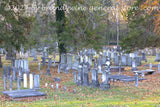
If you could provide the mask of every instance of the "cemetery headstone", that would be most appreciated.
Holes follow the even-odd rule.
[[[9,88],[11,92],[12,90],[12,77],[10,75],[9,80]]]
[[[17,79],[17,90],[20,90],[21,88],[21,81],[19,76]]]
[[[158,71],[160,74],[160,62],[158,65]]]
[[[4,90],[7,90],[7,80],[6,76],[3,77],[4,81]]]
[[[6,74],[6,66],[3,66],[3,77],[4,77],[8,76]]]
[[[138,80],[139,82],[138,77],[138,73],[135,73],[135,86],[138,87]]]
[[[17,75],[16,68],[14,67],[12,67],[13,77],[13,81],[16,81],[17,79]]]
[[[155,61],[158,62],[160,62],[159,53],[156,53],[156,57]]]
[[[78,79],[76,84],[78,85],[82,85],[83,84],[82,75],[82,67],[83,66],[79,65],[78,70],[78,78],[76,79]]]
[[[71,71],[73,72],[74,80],[75,85],[77,81],[77,73],[75,71]]]
[[[30,73],[29,76],[30,85],[30,89],[33,89],[33,74]]]
[[[104,70],[102,74],[102,81],[100,85],[100,89],[105,90],[110,89],[109,78],[108,76],[107,76],[109,72],[106,70]]]
[[[27,88],[27,74],[25,73],[24,72],[23,77],[24,88]]]
[[[152,70],[152,63],[149,64],[149,69]]]
[[[11,70],[9,64],[7,67],[7,78],[9,79],[11,74]]]
[[[93,87],[99,87],[98,74],[97,70],[96,69],[92,69],[91,71],[92,79],[90,86]]]
[[[41,89],[39,88],[40,84],[40,75],[34,75],[34,89],[39,90],[37,89]]]
[[[136,60],[132,60],[132,69],[130,70],[134,71],[138,70],[137,65],[135,61]]]

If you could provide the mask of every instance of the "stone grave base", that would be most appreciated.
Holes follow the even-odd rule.
[[[25,89],[27,90],[21,90],[7,91],[2,91],[2,92],[8,100],[15,101],[30,101],[41,100],[46,98],[46,94],[45,93],[30,89]]]
[[[145,69],[147,70],[135,71],[132,73],[137,73],[141,75],[142,76],[144,76],[148,74],[155,74],[156,71],[155,70]]]
[[[158,67],[158,64],[152,64],[152,67]],[[149,67],[150,65],[151,64],[147,64],[143,66]]]
[[[117,66],[111,66],[110,68],[111,72],[118,72],[119,71],[119,67]],[[124,71],[124,67],[121,67],[121,71]]]
[[[46,98],[46,96],[41,96],[31,97],[17,98],[13,98],[7,95],[5,95],[5,98],[10,101],[28,101],[26,102],[34,101],[41,100]]]
[[[135,81],[135,77],[131,76],[121,75],[110,75],[109,79],[110,77],[110,80],[112,80],[115,81],[113,80],[119,81],[117,80],[125,82],[130,82]],[[144,78],[138,78],[139,82],[141,80],[147,80]]]

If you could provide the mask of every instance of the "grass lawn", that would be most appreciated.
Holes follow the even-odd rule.
[[[94,88],[79,86],[74,85],[73,75],[71,72],[67,74],[63,73],[58,74],[57,69],[57,67],[51,67],[51,76],[45,76],[46,71],[47,69],[47,65],[45,66],[41,66],[41,71],[42,69],[43,73],[40,77],[41,78],[40,85],[41,90],[40,91],[44,92],[47,94],[46,99],[41,100],[37,101],[28,102],[26,101],[20,102],[8,101],[1,92],[0,95],[0,106],[9,107],[44,107],[42,106],[48,107],[52,106],[57,107],[73,107],[71,106],[80,107],[132,107],[159,107],[160,105],[160,72],[159,74],[157,68],[152,68],[156,70],[156,74],[152,75],[146,75],[145,77],[147,80],[139,82],[139,86],[137,87],[134,86],[134,82],[127,83],[119,82],[110,82],[111,86],[111,89],[107,90],[101,90],[98,88]],[[38,62],[40,62],[40,56],[38,56],[38,61],[36,62],[32,61],[33,59],[34,58],[29,58],[30,63],[29,64],[30,72],[34,72],[39,75],[40,71],[38,71]],[[147,56],[147,58],[148,62],[142,62],[143,66],[139,67],[139,69],[146,69],[149,67],[144,67],[144,64],[152,63],[154,64],[158,64],[154,62],[155,57],[153,56]],[[3,81],[2,76],[3,71],[1,67],[0,72],[0,91],[4,91]],[[55,89],[55,82],[53,80],[54,77],[60,77],[61,79],[58,90]],[[130,70],[130,67],[126,67],[125,71],[121,73],[125,75],[133,76],[133,74]],[[10,61],[6,61],[4,56],[3,58],[2,56],[2,61],[4,65],[6,65],[10,64]],[[64,85],[65,86],[67,87],[67,91],[65,93],[63,90]],[[16,82],[13,82],[13,85],[15,91],[16,89]],[[73,93],[73,89],[75,89],[77,93],[73,94]],[[49,87],[52,83],[54,87],[54,88]],[[48,86],[46,88],[45,85],[47,82]],[[89,73],[89,77],[91,80],[91,76]],[[112,73],[115,74],[117,73]],[[100,75],[99,78],[100,80]]]

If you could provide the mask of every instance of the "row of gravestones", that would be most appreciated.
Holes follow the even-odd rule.
[[[91,83],[89,83],[89,77],[88,72],[89,74],[89,69],[86,64],[82,64],[84,65],[79,65],[78,70],[78,76],[77,74],[74,70],[73,72],[74,78],[74,83],[77,85],[82,86],[80,85],[85,86],[89,87],[87,86],[89,86],[93,88],[101,87],[99,88],[105,90],[110,89],[109,78],[109,69],[106,67],[102,74],[102,80],[101,84],[99,83],[98,76],[98,70],[96,69],[91,69],[91,73],[92,77]]]
[[[32,75],[30,72],[29,77],[29,87],[30,89],[34,89],[37,90],[41,88],[39,88],[40,84],[40,75],[36,75],[33,73]],[[27,85],[27,79],[28,81],[27,76],[29,74],[24,73],[22,77],[18,76],[20,77],[16,77],[17,83],[17,90],[20,90],[21,89],[21,85],[23,81],[23,84],[24,88],[28,88]],[[12,84],[15,79],[16,78],[10,75],[11,76],[7,77],[4,75],[3,74],[4,84],[4,90],[7,90],[7,80],[9,80],[9,90],[12,91],[13,89],[13,85]]]

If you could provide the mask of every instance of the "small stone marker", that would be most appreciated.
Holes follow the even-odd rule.
[[[29,74],[30,85],[30,89],[33,89],[33,74]]]
[[[135,73],[135,86],[138,87],[138,73]]]
[[[23,77],[24,88],[27,88],[27,74],[25,73],[24,72]]]
[[[60,78],[58,77],[54,77],[53,81],[54,80],[56,82],[60,82]]]
[[[12,77],[10,75],[9,82],[9,88],[11,92],[12,90]]]
[[[16,81],[17,79],[16,72],[17,74],[16,69],[15,67],[12,67],[13,77],[13,81]]]
[[[7,78],[9,79],[11,74],[11,70],[9,64],[7,67]]]
[[[73,72],[74,80],[75,85],[77,81],[77,75],[75,71],[71,71]]]
[[[58,83],[56,83],[56,89],[59,89]]]
[[[3,78],[4,80],[4,90],[7,90],[7,83],[5,75]]]
[[[21,86],[20,81],[20,77],[18,77],[17,80],[17,90],[20,90]]]
[[[39,88],[40,84],[40,75],[34,75],[34,89],[41,89]]]
[[[158,65],[158,71],[160,74],[160,62]]]
[[[6,66],[3,66],[3,77],[6,77]]]

